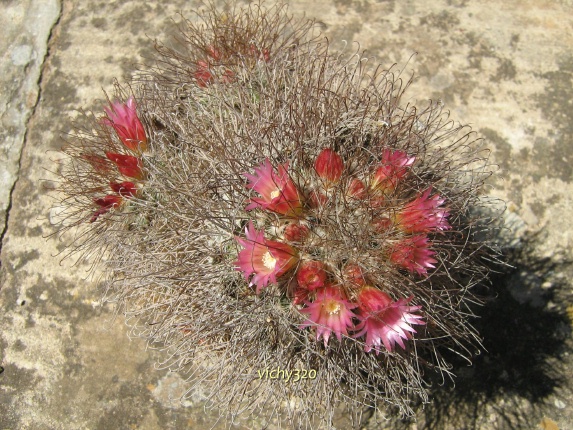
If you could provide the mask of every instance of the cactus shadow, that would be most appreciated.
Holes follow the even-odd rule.
[[[503,269],[491,277],[491,284],[483,287],[481,293],[486,303],[474,310],[478,318],[474,323],[482,336],[484,349],[475,357],[471,366],[454,355],[446,356],[456,377],[454,382],[434,381],[430,392],[431,404],[417,407],[416,415],[417,427],[430,430],[461,429],[474,430],[486,428],[521,430],[536,428],[543,417],[550,396],[567,389],[566,379],[567,371],[565,358],[572,345],[566,341],[571,337],[571,323],[566,314],[567,302],[571,302],[567,273],[573,270],[573,264],[558,258],[536,258],[533,254],[536,238],[525,239],[520,248],[507,250],[505,260],[513,267]],[[410,429],[411,420],[397,423],[396,429]]]

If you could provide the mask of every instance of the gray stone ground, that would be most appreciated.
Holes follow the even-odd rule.
[[[484,333],[491,333],[495,341],[473,367],[461,368],[456,389],[436,389],[434,403],[419,411],[417,423],[387,423],[388,428],[475,429],[573,429],[573,361],[571,335],[573,211],[573,3],[569,0],[439,0],[433,1],[295,0],[290,3],[293,14],[314,17],[332,41],[360,41],[361,46],[387,66],[397,63],[407,77],[413,71],[417,77],[408,94],[413,102],[441,98],[456,120],[469,124],[487,140],[502,176],[491,181],[489,194],[508,201],[507,222],[513,229],[504,235],[520,250],[513,261],[517,269],[501,279],[500,306],[480,323]],[[129,340],[122,318],[114,319],[111,306],[100,306],[97,279],[88,275],[87,266],[61,259],[65,244],[55,239],[44,239],[56,229],[47,221],[54,194],[46,179],[51,179],[62,134],[67,132],[78,108],[100,110],[103,90],[111,90],[114,76],[121,81],[129,77],[131,65],[152,52],[152,38],[164,39],[174,32],[172,20],[180,10],[186,15],[196,3],[192,1],[1,0],[0,5],[0,86],[0,230],[2,234],[0,288],[0,366],[0,429],[170,429],[224,427],[213,412],[205,412],[199,395],[181,404],[179,397],[185,392],[184,376],[154,367],[161,357],[137,339]]]

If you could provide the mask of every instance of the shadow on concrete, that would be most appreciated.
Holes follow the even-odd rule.
[[[474,322],[483,339],[484,351],[474,359],[471,366],[453,354],[445,357],[453,366],[453,373],[457,376],[455,382],[442,385],[434,384],[430,395],[431,403],[417,411],[418,426],[423,422],[423,428],[428,430],[500,428],[514,430],[537,428],[550,395],[565,388],[565,364],[563,358],[568,348],[566,341],[570,337],[571,325],[566,315],[567,278],[556,276],[572,265],[552,258],[535,259],[532,254],[537,238],[533,237],[526,240],[519,249],[509,250],[505,259],[512,267],[495,274],[491,279],[491,285],[480,291],[486,300],[486,304],[474,310],[479,319]],[[396,429],[408,429],[410,421],[397,424]],[[554,304],[550,311],[548,303]]]

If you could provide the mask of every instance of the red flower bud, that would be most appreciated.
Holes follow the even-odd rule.
[[[353,178],[350,183],[348,187],[348,191],[347,192],[349,196],[357,199],[361,199],[365,198],[367,194],[366,192],[366,188],[364,184],[361,180],[354,178]]]
[[[292,223],[286,226],[284,230],[284,237],[286,241],[293,242],[300,242],[304,240],[309,234],[309,229],[305,226],[300,224]]]
[[[217,61],[221,59],[222,57],[220,52],[218,49],[211,45],[208,45],[206,49],[207,54],[212,58]]]
[[[117,206],[121,203],[121,197],[117,195],[106,195],[105,197],[101,198],[94,199],[94,203],[95,203],[99,206],[110,209],[111,208]]]
[[[305,261],[301,263],[297,272],[297,279],[298,283],[301,287],[313,290],[318,288],[324,286],[326,279],[327,275],[324,269],[324,264],[319,261]]]
[[[388,218],[384,217],[377,219],[372,222],[372,225],[377,232],[382,233],[383,233],[389,229],[392,225],[392,221]]]
[[[265,62],[269,62],[270,60],[270,53],[269,49],[264,48],[262,51],[262,57]]]
[[[95,222],[100,215],[107,213],[110,209],[118,206],[121,204],[122,198],[117,195],[107,195],[101,198],[94,199],[94,203],[101,207],[91,216],[90,223]]]
[[[262,51],[253,44],[251,44],[249,48],[250,52],[251,55],[257,59],[261,59],[265,61],[265,62],[269,62],[270,60],[270,53],[269,49],[265,48]]]
[[[416,157],[410,157],[405,151],[385,149],[382,155],[381,165],[374,174],[371,184],[371,188],[396,188],[399,181],[408,174],[410,168],[415,161]]]
[[[210,72],[208,63],[201,60],[196,63],[198,67],[193,76],[195,79],[199,87],[204,88],[213,82],[214,79],[212,73]]]
[[[370,197],[369,203],[372,208],[379,208],[385,206],[387,202],[387,198],[386,197],[382,191],[378,189],[373,191]]]
[[[298,286],[297,286],[293,294],[292,301],[294,305],[301,305],[308,301],[309,297],[309,290],[305,288]]]
[[[128,198],[132,197],[136,194],[137,190],[134,183],[127,181],[119,183],[114,182],[110,182],[110,186],[113,191],[117,193],[124,198]]]
[[[341,156],[332,150],[325,147],[318,156],[315,162],[315,169],[318,175],[323,179],[329,182],[335,182],[339,180],[342,174],[344,166]]]
[[[140,159],[134,156],[108,152],[106,152],[107,158],[115,163],[120,173],[125,176],[134,178],[138,179],[142,179],[143,175],[141,168],[141,163]]]
[[[81,154],[81,158],[85,160],[90,163],[94,170],[100,173],[108,173],[111,169],[109,163],[105,158],[98,155],[92,154]]]
[[[235,73],[232,71],[228,69],[226,69],[223,73],[222,78],[221,76],[221,81],[226,84],[230,84],[230,83],[234,82],[235,78]]]
[[[319,191],[315,190],[311,191],[309,196],[310,198],[310,202],[312,207],[316,208],[322,206],[324,206],[328,201],[328,197],[324,194]]]
[[[348,263],[343,270],[343,277],[350,285],[355,286],[362,286],[366,285],[366,281],[363,270],[358,264],[354,263]]]

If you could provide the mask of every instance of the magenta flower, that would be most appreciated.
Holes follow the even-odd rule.
[[[422,306],[406,306],[412,297],[406,299],[402,298],[395,302],[385,293],[374,287],[367,286],[362,288],[358,296],[359,310],[358,318],[360,322],[356,327],[357,332],[354,337],[366,336],[365,351],[369,352],[373,349],[379,355],[382,343],[388,351],[393,352],[396,343],[405,350],[404,340],[410,339],[415,331],[412,325],[424,325],[423,317],[412,313],[419,310]]]
[[[301,313],[308,314],[308,319],[299,327],[302,329],[311,326],[316,327],[316,339],[319,340],[322,336],[326,347],[332,331],[341,342],[342,338],[342,334],[347,335],[347,330],[353,327],[352,318],[356,316],[350,311],[358,306],[351,303],[345,299],[340,289],[332,286],[328,286],[318,290],[314,302],[306,302],[307,307],[301,310]]]
[[[290,178],[287,171],[287,165],[279,165],[277,175],[274,170],[269,160],[267,158],[259,167],[255,168],[255,174],[244,173],[244,176],[250,181],[247,187],[254,190],[262,196],[259,198],[255,197],[251,198],[251,203],[245,207],[246,210],[251,210],[258,207],[287,216],[298,216],[302,209],[302,205],[297,188]]]
[[[115,163],[120,173],[125,176],[137,179],[143,179],[143,173],[141,169],[141,163],[140,159],[134,156],[115,153],[107,152],[106,153],[107,158]]]
[[[111,104],[111,108],[104,108],[108,118],[102,118],[102,123],[106,125],[114,128],[118,136],[125,146],[131,150],[137,152],[147,150],[147,139],[144,127],[137,115],[136,108],[136,104],[134,99],[131,95],[125,104],[120,102],[116,101]]]
[[[371,188],[396,188],[398,181],[408,174],[409,168],[415,161],[415,157],[409,157],[406,152],[398,150],[394,151],[389,149],[385,149],[382,154],[381,165],[374,174],[371,184]]]
[[[282,275],[292,268],[298,260],[297,251],[288,245],[280,242],[267,240],[264,236],[263,231],[257,231],[255,228],[251,220],[245,229],[246,235],[246,239],[235,237],[236,240],[244,249],[239,252],[237,261],[235,263],[236,270],[242,271],[247,281],[253,275],[249,286],[256,285],[256,292],[258,295],[262,288],[268,286],[269,282],[276,283],[278,277]]]
[[[434,268],[437,261],[431,256],[435,255],[435,251],[429,249],[432,245],[429,240],[425,235],[416,235],[404,239],[393,245],[390,255],[390,260],[395,264],[412,272],[416,272],[420,275],[427,275],[427,268]]]
[[[300,265],[298,269],[296,278],[299,286],[309,290],[314,290],[325,285],[327,276],[323,262],[317,261],[310,261],[303,261]]]
[[[316,158],[314,166],[318,176],[328,182],[335,182],[339,180],[343,172],[344,166],[341,156],[331,149],[324,148]]]
[[[428,189],[411,202],[407,204],[400,212],[396,214],[396,221],[398,226],[404,231],[410,233],[424,233],[437,230],[446,230],[451,228],[447,220],[449,213],[447,209],[439,207],[446,201],[437,194],[430,197],[431,189]]]

